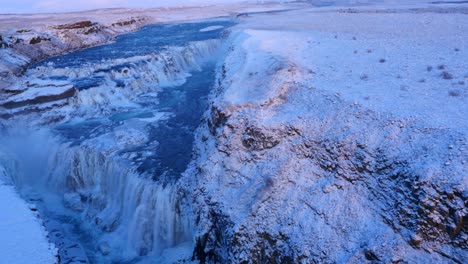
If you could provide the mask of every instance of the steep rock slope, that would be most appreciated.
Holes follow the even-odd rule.
[[[198,230],[194,255],[203,262],[262,263],[359,263],[366,262],[403,263],[463,263],[467,256],[467,176],[466,128],[461,117],[454,116],[455,123],[431,117],[432,96],[422,97],[419,102],[411,98],[418,95],[412,71],[404,71],[406,81],[411,84],[401,91],[410,92],[398,100],[380,102],[384,107],[373,106],[365,95],[371,88],[359,74],[360,60],[355,58],[348,59],[339,52],[336,58],[334,52],[349,49],[356,29],[367,27],[366,37],[385,41],[386,37],[377,30],[379,25],[400,42],[393,58],[400,67],[428,50],[406,54],[413,45],[422,44],[420,40],[397,34],[388,23],[396,18],[415,22],[423,36],[425,27],[419,24],[427,14],[395,15],[375,18],[380,24],[372,28],[372,15],[358,17],[364,20],[349,22],[348,15],[328,14],[315,16],[301,11],[295,14],[264,15],[247,24],[231,38],[232,45],[223,65],[219,70],[218,85],[212,96],[212,104],[205,117],[205,125],[198,130],[195,161],[185,176],[181,189],[190,197]],[[351,23],[344,28],[348,40],[331,44],[320,53],[314,53],[315,43],[339,38],[332,29],[309,29],[302,21],[330,19],[334,16],[342,23]],[[466,113],[466,97],[463,91],[452,99],[449,92],[438,98],[441,109],[435,110],[433,117],[443,117],[445,111]],[[379,78],[373,85],[382,85],[374,94],[392,98],[393,83],[388,82],[388,75],[401,69],[397,68],[373,71]],[[342,70],[348,70],[354,60],[357,66],[357,77],[347,77],[327,68],[344,66]],[[437,82],[447,89],[462,89],[463,67],[456,67],[460,82]],[[464,15],[448,19],[441,14],[445,29],[467,19]],[[440,44],[439,36],[432,34],[433,44]],[[454,57],[453,65],[463,64],[462,59]],[[416,59],[418,64],[405,67],[427,67]],[[459,42],[460,50],[466,48],[466,42]],[[442,102],[448,100],[455,105],[448,107]],[[440,58],[447,54],[439,50]],[[356,89],[345,89],[347,84]],[[245,29],[252,27],[263,30]]]

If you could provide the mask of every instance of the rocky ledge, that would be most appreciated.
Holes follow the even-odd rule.
[[[462,263],[467,259],[468,223],[466,180],[466,165],[467,149],[466,134],[461,131],[431,125],[423,121],[370,109],[324,89],[318,89],[313,86],[315,74],[289,57],[280,56],[272,52],[271,36],[265,37],[266,32],[237,33],[231,40],[233,44],[218,74],[218,84],[212,95],[210,110],[206,113],[204,125],[198,130],[195,149],[197,155],[180,186],[194,212],[194,221],[198,227],[194,257],[204,263],[449,263]]]
[[[34,29],[20,29],[2,34],[0,40],[0,54],[2,54],[2,60],[0,60],[0,75],[5,79],[20,75],[29,64],[36,61],[67,52],[100,44],[107,42],[118,34],[131,31],[137,29],[147,23],[145,17],[133,17],[128,20],[117,21],[109,25],[88,20],[81,21],[65,24],[51,25],[44,28]]]

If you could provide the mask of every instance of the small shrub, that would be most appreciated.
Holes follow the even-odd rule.
[[[457,52],[461,50],[459,48],[455,48],[454,51]]]
[[[380,59],[379,62],[381,63],[385,63],[387,61],[384,59]]]
[[[21,34],[22,33],[26,33],[31,32],[31,30],[25,29],[20,29],[22,30],[17,30],[16,32]]]
[[[369,49],[368,48],[367,53],[372,53],[372,51],[373,50]]]
[[[453,79],[453,75],[450,73],[446,71],[444,71],[441,73],[441,77],[445,80],[451,80]]]
[[[359,52],[356,50],[354,50],[354,54],[357,54]]]
[[[461,95],[461,94],[459,90],[450,90],[448,94],[449,94],[449,96],[453,97],[457,97]]]
[[[419,82],[421,83],[425,83],[427,81],[424,79],[420,79]]]
[[[433,67],[431,66],[427,66],[426,70],[429,72],[431,72],[433,69]]]
[[[439,64],[437,68],[440,70],[442,70],[446,68],[447,67],[443,64],[440,65]]]
[[[465,85],[465,81],[461,80],[457,83],[460,85]]]
[[[369,78],[367,74],[362,74],[360,77],[361,80],[365,80],[365,81],[369,79],[367,78]]]

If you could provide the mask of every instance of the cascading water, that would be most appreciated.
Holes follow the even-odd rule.
[[[232,22],[220,20],[200,23],[150,26],[140,31],[119,37],[115,43],[56,57],[40,63],[27,70],[25,84],[41,87],[53,84],[71,83],[79,92],[61,105],[27,112],[8,121],[0,139],[0,162],[9,172],[13,181],[25,198],[37,204],[53,242],[57,245],[63,262],[116,262],[135,263],[149,258],[160,262],[165,251],[192,239],[191,219],[180,211],[180,198],[174,186],[190,161],[193,134],[206,107],[206,98],[213,81],[215,65],[212,61],[221,45],[222,30],[199,31],[212,25],[230,26]]]

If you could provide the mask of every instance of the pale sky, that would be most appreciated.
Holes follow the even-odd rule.
[[[245,0],[0,0],[0,14],[11,13],[25,13],[48,12],[54,12],[75,11],[100,8],[123,7],[149,7],[175,5],[183,5],[206,4],[224,2],[245,2]],[[256,2],[256,0],[247,0],[250,2]]]
[[[193,5],[201,5],[221,3],[250,2],[250,3],[269,2],[286,2],[289,0],[0,0],[0,14],[23,13],[39,13],[59,12],[76,11],[103,8],[126,7],[147,7],[170,6]],[[351,3],[374,2],[385,2],[390,3],[397,2],[401,3],[422,2],[433,1],[431,0],[308,0],[319,2]]]

